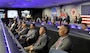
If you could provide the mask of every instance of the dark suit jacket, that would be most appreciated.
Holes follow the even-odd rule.
[[[39,50],[44,49],[42,48],[46,45],[47,41],[47,36],[48,35],[44,34],[39,36],[40,40],[39,43],[37,40],[36,43],[34,45],[34,50]]]
[[[28,27],[24,28],[17,34],[20,35],[24,35],[28,33],[28,28],[26,28]]]
[[[82,21],[82,18],[80,16],[78,23],[79,25]]]
[[[29,30],[27,35],[25,36],[30,39],[35,37],[36,36],[35,32],[36,34],[36,30],[35,29]]]
[[[31,30],[30,29],[26,35],[21,35],[25,38],[22,38],[26,40],[28,38],[29,38],[28,43],[32,44],[33,43],[37,40],[37,36],[38,37],[36,33],[37,31],[34,29]]]
[[[68,15],[66,19],[65,18],[66,22],[70,23],[70,17]]]
[[[15,31],[16,28],[17,30],[17,24],[14,24],[14,25],[11,30],[12,33],[16,32]]]

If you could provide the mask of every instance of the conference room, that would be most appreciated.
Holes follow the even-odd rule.
[[[90,0],[1,0],[0,3],[0,53],[90,53]]]

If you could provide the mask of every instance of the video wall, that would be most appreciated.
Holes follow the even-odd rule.
[[[31,14],[32,16],[31,11],[30,9],[22,9],[24,10],[20,9],[7,9],[3,8],[5,9],[0,9],[0,18],[14,18],[19,16],[21,18],[31,18]]]

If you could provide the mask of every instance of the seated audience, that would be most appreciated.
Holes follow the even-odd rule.
[[[25,41],[27,44],[28,40],[31,44],[33,43],[35,39],[34,39],[36,35],[35,32],[36,34],[35,25],[36,24],[30,24],[30,29],[26,35],[21,35],[20,38],[19,38],[21,42],[24,42],[21,44],[25,44]]]
[[[15,30],[17,31],[15,32],[19,32],[22,28],[22,21],[19,21],[17,27],[19,28]]]
[[[14,35],[18,34],[18,32],[22,30],[22,23],[23,22],[19,21],[17,27],[19,28],[15,29],[15,32],[13,33]]]
[[[16,28],[17,28],[17,21],[15,19],[14,21],[10,28],[11,32],[14,33]]]
[[[70,30],[69,26],[67,25],[63,25],[61,26],[60,27],[58,32],[59,34],[59,36],[61,36],[50,49],[51,52],[52,49],[59,50],[63,50],[67,51],[71,46],[71,42],[68,36],[68,34]]]
[[[86,23],[82,23],[82,24],[81,28],[86,31],[88,31],[88,28]]]
[[[32,23],[35,23],[35,19],[32,19]]]
[[[12,21],[14,21],[10,19],[9,22],[8,27],[10,28],[13,23]]]
[[[24,35],[27,34],[28,30],[27,25],[23,20],[22,25],[22,30],[18,32],[19,37],[20,35]]]
[[[37,35],[34,34],[38,31],[36,30],[35,29],[35,24],[30,24],[30,29],[26,37],[27,37],[26,41],[28,42],[30,38],[31,39],[33,38]]]
[[[27,53],[37,53],[35,52],[42,50],[40,49],[44,49],[43,48],[46,44],[47,43],[47,39],[46,28],[42,26],[43,27],[40,27],[39,31],[39,35],[40,35],[37,40],[35,44],[34,42],[34,44],[27,47],[24,47],[25,50],[29,52]]]

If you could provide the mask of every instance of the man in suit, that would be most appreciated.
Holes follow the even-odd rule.
[[[20,36],[23,35],[27,34],[28,33],[28,29],[26,23],[24,22],[22,22],[22,30],[18,32],[18,37],[17,38],[21,39]]]
[[[19,27],[14,31],[18,32],[22,30],[22,21],[18,21],[18,23],[17,27]]]
[[[81,19],[80,14],[78,14],[77,17],[77,23],[80,24],[82,23],[82,17]]]
[[[44,18],[47,24],[48,21],[48,16],[46,14]]]
[[[15,32],[12,34],[16,35],[18,34],[18,32],[22,30],[22,21],[18,21],[17,27],[19,28],[15,29]]]
[[[61,36],[56,42],[50,49],[51,51],[52,49],[59,50],[65,50],[65,51],[69,49],[71,45],[71,42],[69,38],[68,37],[69,30],[70,30],[68,25],[63,25],[61,26],[60,27],[58,32],[59,34],[59,36]]]
[[[35,44],[34,42],[34,44],[27,47],[24,47],[25,50],[29,52],[27,53],[37,53],[35,52],[42,50],[40,49],[44,49],[42,48],[46,45],[47,41],[46,28],[42,26],[43,27],[40,27],[39,31],[39,35],[40,35],[37,40]]]
[[[67,15],[66,19],[65,17],[66,24],[69,24],[70,22],[70,15],[69,17],[68,13],[66,13]]]
[[[35,24],[31,23],[33,24],[30,24],[30,29],[26,35],[21,35],[20,38],[23,42],[24,44],[26,42],[27,44],[29,40],[30,43],[33,43],[35,39],[34,39],[36,35],[35,32],[36,34],[36,30],[33,28],[35,28]],[[30,41],[31,40],[33,41]]]
[[[14,33],[15,31],[16,28],[17,30],[17,21],[15,19],[14,21],[10,28],[11,32]]]

